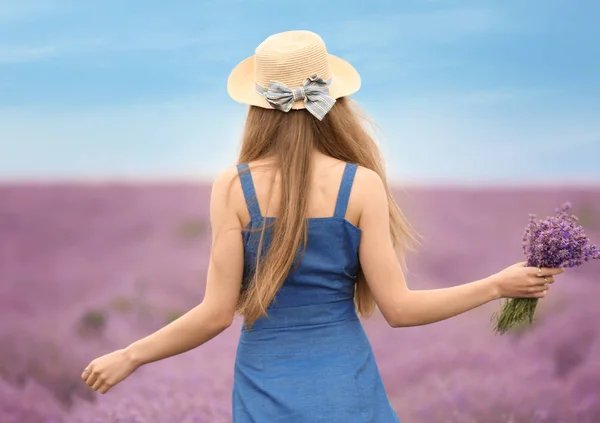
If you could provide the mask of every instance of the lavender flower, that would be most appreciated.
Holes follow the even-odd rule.
[[[555,210],[556,215],[548,217],[543,220],[536,220],[535,215],[531,214],[530,219],[523,238],[523,249],[528,266],[537,267],[555,268],[572,267],[578,266],[593,259],[600,259],[600,247],[591,244],[583,229],[579,224],[576,216],[567,214],[572,205],[568,202]],[[501,311],[496,317],[496,332],[504,333],[517,324],[526,323],[532,323],[538,299],[523,298],[521,299],[511,299],[504,304]]]
[[[578,218],[566,212],[571,208],[571,204],[567,202],[560,208],[555,209],[556,216],[549,217],[544,220],[536,221],[535,215],[530,215],[530,221],[523,238],[523,249],[529,266],[550,268],[573,267],[578,266],[592,259],[600,259],[600,246],[591,245],[582,227],[578,225]]]

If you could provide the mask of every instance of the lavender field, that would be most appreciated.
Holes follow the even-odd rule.
[[[0,423],[229,423],[234,355],[240,327],[239,321],[217,338],[193,352],[142,368],[105,396],[92,393],[79,378],[83,368],[93,357],[121,347],[175,319],[202,299],[209,247],[208,187],[196,185],[2,185],[0,191]],[[534,329],[501,336],[493,335],[490,317],[500,307],[497,302],[451,320],[426,327],[391,330],[379,314],[364,320],[391,400],[403,423],[600,423],[600,262],[564,272],[539,306]],[[600,189],[487,190],[416,188],[396,194],[399,202],[425,239],[418,253],[409,256],[409,285],[413,288],[443,287],[484,277],[522,259],[521,238],[530,212],[545,216],[564,201],[570,200],[593,241],[600,242]]]

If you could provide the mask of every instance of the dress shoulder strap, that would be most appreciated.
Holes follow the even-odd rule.
[[[341,182],[338,194],[334,215],[334,217],[345,218],[347,208],[352,187],[354,178],[358,167],[355,163],[346,163]]]
[[[249,213],[251,219],[261,219],[261,214],[260,209],[250,169],[248,164],[238,164],[237,169],[246,203]]]

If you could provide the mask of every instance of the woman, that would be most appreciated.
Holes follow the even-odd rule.
[[[374,357],[357,315],[370,315],[376,304],[391,327],[424,325],[444,320],[499,298],[543,298],[554,276],[563,270],[529,268],[519,263],[483,279],[455,287],[421,291],[409,290],[404,279],[401,256],[414,239],[410,228],[390,194],[376,144],[365,131],[348,97],[360,88],[360,77],[349,63],[328,54],[322,39],[312,32],[294,31],[269,36],[257,49],[255,55],[240,63],[229,76],[228,93],[237,101],[250,105],[238,166],[222,174],[214,182],[210,206],[213,239],[205,297],[201,304],[163,329],[123,349],[93,360],[81,376],[95,390],[105,393],[140,366],[188,351],[214,338],[231,324],[236,310],[244,319],[235,365],[233,393],[233,421],[237,423],[256,422],[331,423],[374,422],[400,422],[388,401]]]

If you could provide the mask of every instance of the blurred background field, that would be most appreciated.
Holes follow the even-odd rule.
[[[178,317],[202,300],[210,238],[207,218],[209,186],[189,184],[68,184],[44,185],[5,184],[0,187],[0,296],[0,423],[228,422],[230,418],[230,395],[236,344],[241,326],[239,321],[219,337],[190,353],[143,368],[104,397],[90,392],[79,379],[82,367],[94,356],[119,348]],[[501,336],[493,335],[490,318],[500,305],[494,303],[454,319],[426,327],[390,329],[378,313],[364,321],[391,399],[403,423],[596,423],[600,421],[600,328],[598,262],[565,273],[540,305],[533,330]],[[443,287],[484,277],[522,258],[521,237],[530,211],[545,216],[565,200],[570,200],[592,239],[600,240],[600,189],[441,189],[422,187],[396,192],[398,200],[425,239],[418,255],[409,255],[409,285],[414,288]]]

